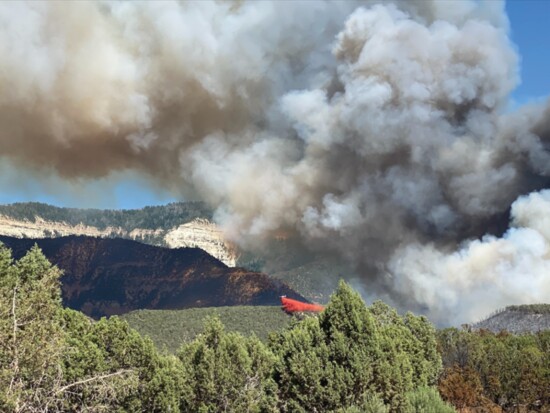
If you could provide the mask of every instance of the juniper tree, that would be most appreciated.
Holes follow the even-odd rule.
[[[436,352],[434,330],[426,320],[409,315],[404,320],[394,310],[382,303],[376,303],[369,309],[357,293],[341,281],[324,312],[317,317],[309,318],[272,338],[271,346],[278,359],[275,369],[275,378],[279,387],[282,412],[325,412],[361,406],[367,397],[379,397],[387,404],[392,412],[403,411],[407,405],[406,393],[419,386],[434,383],[442,362]]]
[[[61,307],[60,284],[59,285],[60,270],[50,264],[36,245],[24,257],[14,263],[8,249],[0,244],[0,403],[0,410],[10,412],[29,412],[42,410],[51,400],[54,389],[61,379],[60,361],[62,352],[64,335],[59,314]]]
[[[185,391],[182,398],[182,411],[206,413],[229,412],[276,412],[276,391],[275,384],[271,377],[272,368],[274,361],[273,356],[266,346],[255,337],[245,337],[236,333],[227,333],[219,319],[215,317],[207,321],[204,332],[191,343],[183,346],[177,354],[184,367]]]
[[[123,411],[128,412],[178,412],[180,403],[182,387],[181,363],[174,357],[158,355],[151,341],[142,337],[124,322],[115,317],[94,322],[81,313],[61,307],[60,273],[56,267],[52,266],[35,245],[20,261],[14,262],[8,249],[0,245],[0,411],[8,413],[23,412],[72,412],[76,411],[99,412]]]

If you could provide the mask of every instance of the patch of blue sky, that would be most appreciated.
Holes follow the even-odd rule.
[[[506,10],[510,21],[511,39],[516,46],[520,56],[520,73],[521,83],[513,92],[511,98],[511,107],[516,108],[528,103],[543,101],[550,96],[550,0],[508,0],[506,4]]]
[[[176,201],[177,199],[167,191],[159,187],[146,178],[130,172],[119,172],[105,178],[92,180],[88,179],[82,179],[64,180],[53,174],[25,171],[15,165],[5,158],[0,158],[0,204],[6,204],[18,202],[41,202],[53,205],[67,207],[113,209],[133,209],[153,205],[158,205]]]

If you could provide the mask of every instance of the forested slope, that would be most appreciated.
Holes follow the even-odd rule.
[[[137,228],[144,229],[160,229],[167,230],[196,218],[212,219],[212,212],[203,202],[180,202],[159,206],[150,206],[139,209],[121,210],[114,210],[63,208],[36,202],[18,203],[6,205],[0,205],[0,215],[20,220],[35,221],[36,216],[48,221],[64,222],[71,225],[83,224],[101,229],[109,227],[119,227],[129,232]]]

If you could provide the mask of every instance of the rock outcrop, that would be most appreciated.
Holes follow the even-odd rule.
[[[171,248],[186,247],[196,247],[201,249],[220,260],[229,267],[236,267],[237,251],[230,243],[226,241],[220,228],[213,223],[205,219],[198,218],[167,232],[164,237],[167,246]]]
[[[19,238],[52,238],[72,235],[108,238],[123,238],[140,241],[154,245],[164,245],[170,248],[191,247],[200,248],[230,267],[235,267],[237,258],[237,251],[228,241],[224,239],[222,231],[213,223],[206,219],[198,218],[169,230],[157,229],[144,229],[138,228],[128,231],[120,227],[107,227],[102,229],[82,224],[72,225],[65,222],[53,221],[47,221],[36,215],[35,220],[19,220],[6,216],[0,215],[0,235]]]

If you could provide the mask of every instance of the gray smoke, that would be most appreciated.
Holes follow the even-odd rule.
[[[281,233],[313,249],[335,254],[355,267],[367,290],[385,294],[404,307],[423,311],[440,321],[471,321],[497,306],[548,300],[545,244],[547,231],[529,217],[545,217],[546,192],[515,200],[522,195],[545,188],[550,170],[546,145],[550,138],[550,104],[535,105],[510,113],[508,96],[518,83],[518,57],[508,37],[508,25],[502,1],[426,1],[300,2],[147,2],[0,3],[0,153],[22,167],[52,171],[66,179],[106,177],[117,171],[136,170],[186,198],[203,199],[216,209],[216,217],[230,237],[246,248],[266,244]],[[511,204],[513,224],[510,230],[503,232]],[[475,241],[489,231],[495,234]]]

